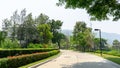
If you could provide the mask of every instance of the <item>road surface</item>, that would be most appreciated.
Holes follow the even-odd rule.
[[[86,53],[82,53],[68,50],[61,50],[62,54],[57,58],[50,61],[37,67],[38,68],[120,68],[120,65],[116,64],[112,62],[102,58],[91,54]]]

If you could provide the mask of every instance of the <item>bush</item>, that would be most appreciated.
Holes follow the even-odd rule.
[[[7,50],[9,49],[0,50],[0,58],[11,56],[19,55],[26,54],[30,54],[38,52],[46,52],[54,50],[58,50],[57,49],[47,48],[40,48],[36,49],[11,49]]]
[[[103,50],[102,53],[105,54],[116,56],[119,56],[120,58],[120,53],[118,51],[112,50],[107,51]],[[98,50],[97,49],[96,53],[100,53],[102,51]]]
[[[56,47],[50,44],[35,44],[31,43],[26,47],[29,48],[54,48]]]
[[[0,60],[0,68],[16,68],[30,63],[33,62],[43,59],[56,54],[59,53],[59,50],[53,50],[53,51],[41,53],[37,53],[24,55],[19,56],[9,57],[5,59]]]
[[[117,56],[119,56],[120,58],[120,53],[118,51],[113,50],[104,52],[106,54]]]
[[[43,45],[39,44],[35,44],[31,43],[26,47],[29,48],[43,48]]]
[[[9,39],[6,38],[4,41],[4,42],[1,43],[1,48],[9,49],[7,48],[11,49],[16,48],[20,48],[20,45],[19,45],[17,40],[16,39],[13,41]]]

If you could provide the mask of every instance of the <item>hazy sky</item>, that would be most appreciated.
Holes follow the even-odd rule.
[[[82,21],[86,22],[89,27],[90,25],[93,29],[96,28],[100,28],[103,32],[116,33],[120,34],[120,21],[115,22],[111,21],[91,21],[89,20],[90,18],[88,14],[87,14],[85,10],[81,9],[75,9],[77,10],[69,9],[64,9],[64,7],[58,7],[56,6],[57,0],[1,0],[0,5],[0,21],[2,24],[2,20],[6,18],[10,18],[15,10],[18,10],[19,14],[21,10],[25,8],[26,8],[27,12],[27,14],[30,13],[34,14],[33,15],[33,17],[37,16],[41,13],[43,13],[49,16],[50,18],[51,19],[60,20],[64,22],[62,28],[62,29],[66,29],[73,30],[74,24],[75,26],[76,21]],[[1,28],[1,23],[0,26]]]

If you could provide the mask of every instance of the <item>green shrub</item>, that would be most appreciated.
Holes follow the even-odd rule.
[[[115,56],[119,56],[120,58],[120,53],[118,51],[112,50],[107,52],[106,50],[105,54],[114,55]]]
[[[19,45],[17,40],[16,39],[13,41],[7,38],[4,40],[5,41],[1,43],[1,48],[9,49],[7,48],[11,49],[16,48],[20,48],[20,45]]]
[[[47,48],[40,48],[36,49],[11,49],[7,50],[9,49],[0,50],[0,58],[11,56],[19,55],[26,54],[30,54],[38,52],[46,52],[54,50],[58,50],[57,49]]]
[[[39,44],[35,44],[31,43],[26,47],[29,48],[43,48],[43,45]]]
[[[37,53],[24,55],[17,56],[11,57],[6,58],[8,59],[4,59],[0,60],[0,68],[16,68],[30,63],[43,59],[56,54],[59,53],[59,50],[53,50],[53,51],[41,53]]]
[[[120,53],[118,51],[114,50],[104,51],[103,49],[102,53],[105,54],[116,56],[119,56],[120,58]],[[96,53],[100,53],[102,51],[98,50],[97,49]]]
[[[56,47],[50,44],[35,44],[31,43],[26,47],[29,48],[54,48]]]

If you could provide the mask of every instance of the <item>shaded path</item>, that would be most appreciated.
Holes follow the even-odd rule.
[[[61,56],[49,62],[39,66],[39,67],[36,68],[120,68],[120,65],[118,65],[114,63],[109,61],[97,56],[86,53],[81,53],[73,51],[67,50],[61,50],[62,53]]]

